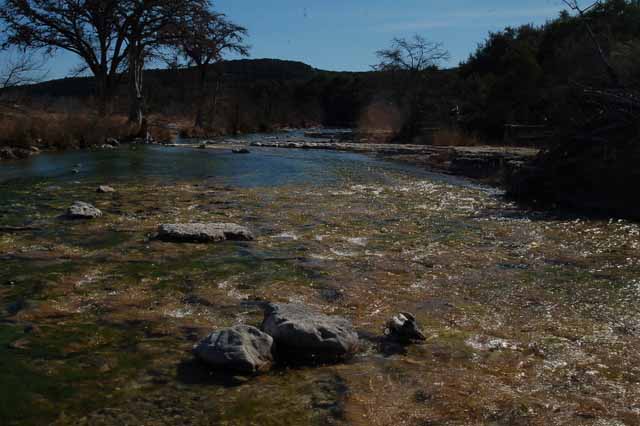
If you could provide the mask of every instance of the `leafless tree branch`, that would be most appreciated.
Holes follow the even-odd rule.
[[[34,57],[34,55],[23,53],[13,58],[9,58],[4,66],[0,70],[0,89],[6,89],[22,85],[31,84],[41,81],[45,78],[47,73],[44,70],[44,59]]]

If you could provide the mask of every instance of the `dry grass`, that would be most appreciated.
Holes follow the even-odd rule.
[[[105,139],[110,137],[121,138],[131,133],[132,129],[126,123],[126,118],[121,116],[101,117],[95,114],[74,114],[51,113],[36,111],[2,110],[0,114],[0,145],[19,147],[38,146],[44,146],[60,148],[69,147],[80,147],[96,145],[104,143]]]
[[[469,135],[458,129],[449,129],[445,128],[437,131],[433,134],[433,139],[432,144],[438,146],[479,146],[483,143],[474,135]]]
[[[100,116],[96,113],[79,113],[75,112],[63,113],[3,107],[0,106],[0,146],[25,147],[33,146],[59,148],[85,147],[103,144],[107,138],[125,139],[131,137],[137,133],[136,127],[128,123],[125,115]],[[174,139],[180,129],[187,126],[183,119],[173,117],[149,116],[149,132],[156,141],[165,141]]]

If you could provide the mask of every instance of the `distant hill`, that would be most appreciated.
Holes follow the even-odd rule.
[[[249,59],[226,61],[211,68],[213,75],[217,68],[223,72],[226,80],[242,82],[251,82],[269,80],[275,80],[284,82],[308,80],[325,71],[317,70],[302,62],[271,59]],[[43,82],[14,89],[23,95],[32,96],[52,97],[56,98],[65,97],[80,98],[90,96],[95,92],[95,85],[92,77],[67,77]],[[193,68],[179,69],[151,69],[145,71],[145,79],[149,82],[158,82],[171,85],[182,79],[190,79],[195,76]],[[122,76],[124,81],[127,76]]]

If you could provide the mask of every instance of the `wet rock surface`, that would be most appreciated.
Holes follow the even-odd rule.
[[[387,324],[386,333],[385,333],[388,338],[401,343],[407,343],[426,340],[425,335],[413,314],[407,313],[400,313],[391,318]]]
[[[249,154],[250,152],[250,150],[246,148],[234,148],[233,150],[232,148],[232,153],[237,154]]]
[[[91,204],[81,201],[77,201],[70,206],[67,211],[66,217],[70,219],[94,219],[102,216],[102,212]]]
[[[311,142],[303,139],[265,141],[253,142],[251,146],[278,148],[327,150],[378,154],[394,160],[427,167],[431,170],[465,176],[477,179],[491,179],[503,171],[517,169],[533,160],[540,150],[530,148],[510,147],[499,148],[488,146],[467,147],[379,143],[320,141]]]
[[[114,193],[115,191],[116,190],[112,187],[107,185],[102,185],[97,188],[96,192],[101,193]]]
[[[160,241],[184,243],[207,243],[218,242],[227,240],[240,241],[249,241],[254,239],[252,232],[246,227],[230,223],[192,223],[188,224],[164,224],[159,226],[157,237]]]
[[[199,359],[214,368],[230,372],[251,373],[263,372],[269,369],[273,361],[272,352],[273,341],[272,337],[256,328],[248,325],[237,325],[230,328],[214,332],[196,345],[193,350],[194,355]]]
[[[22,147],[0,147],[0,160],[8,160],[25,159],[38,154],[41,152],[40,149],[34,146],[26,148]]]
[[[329,316],[316,312],[301,304],[270,304],[265,307],[265,317],[261,326],[262,330],[274,338],[279,356],[292,362],[329,361],[342,359],[353,355],[358,348],[359,338],[349,321],[339,316]]]

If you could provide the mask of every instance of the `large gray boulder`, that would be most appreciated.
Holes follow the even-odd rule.
[[[266,333],[274,338],[279,356],[295,362],[321,361],[335,361],[346,358],[354,354],[358,348],[359,340],[358,335],[348,320],[342,317],[330,316],[315,312],[302,305],[296,304],[268,304],[265,308],[265,316],[261,328]]]
[[[67,212],[67,217],[71,219],[93,219],[102,216],[102,212],[98,209],[92,205],[85,202],[75,201],[69,208]]]
[[[204,243],[217,242],[226,240],[245,241],[249,241],[254,239],[253,235],[248,228],[236,224],[226,223],[193,223],[189,224],[166,224],[160,225],[158,232],[158,239],[169,242]]]
[[[251,326],[245,325],[237,325],[230,328],[214,332],[195,346],[193,352],[195,356],[213,368],[251,374],[268,370],[273,362],[272,349],[274,341],[272,337]]]

